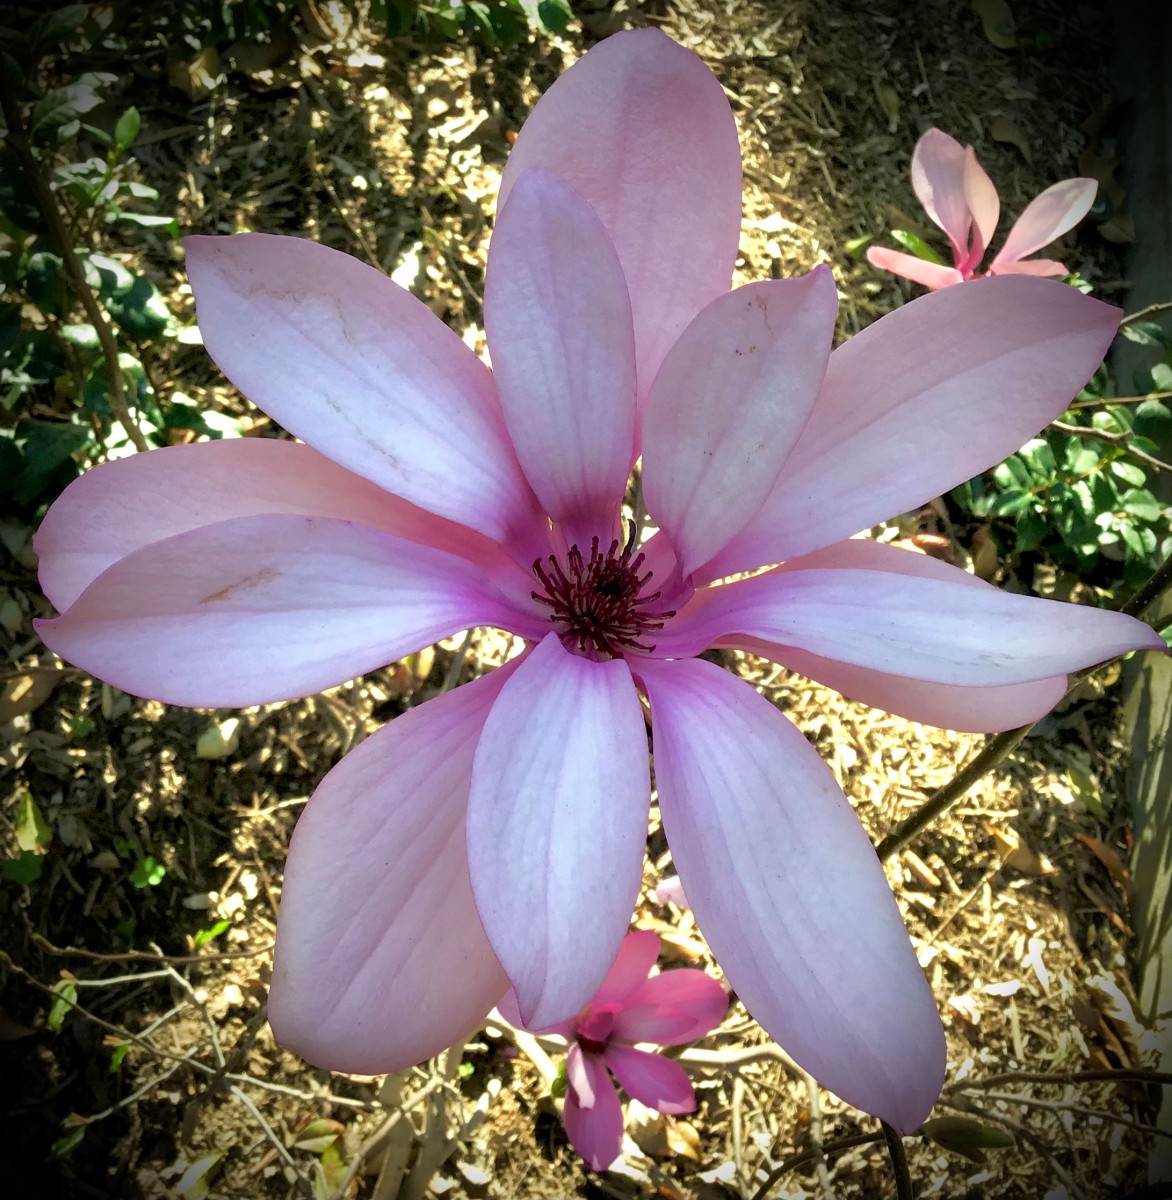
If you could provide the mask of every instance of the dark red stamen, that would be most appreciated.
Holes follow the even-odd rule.
[[[655,646],[640,639],[662,628],[667,618],[675,615],[675,611],[649,611],[662,593],[642,594],[653,573],[638,574],[646,556],[634,553],[634,525],[624,548],[616,538],[604,555],[600,550],[599,537],[593,537],[588,560],[575,543],[567,552],[564,565],[556,556],[549,556],[547,568],[540,558],[533,563],[533,572],[545,591],[532,593],[533,598],[551,609],[551,617],[566,648],[589,657],[619,657],[628,650],[651,652]]]

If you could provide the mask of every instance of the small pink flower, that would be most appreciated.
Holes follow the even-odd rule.
[[[911,175],[914,190],[933,222],[948,235],[955,265],[949,267],[884,247],[869,247],[866,256],[869,262],[934,290],[975,278],[998,223],[1000,203],[996,189],[970,146],[964,146],[935,127],[922,135],[913,152]],[[1026,258],[1073,228],[1086,215],[1094,201],[1098,184],[1093,179],[1069,178],[1046,189],[1030,203],[1012,227],[1004,245],[983,274],[990,276],[1014,274],[1061,277],[1070,273],[1064,265],[1052,260]]]
[[[615,962],[593,997],[574,1019],[537,1032],[561,1034],[568,1039],[564,1120],[567,1134],[576,1151],[593,1170],[605,1170],[620,1154],[623,1118],[619,1097],[607,1076],[608,1071],[629,1096],[664,1114],[681,1114],[695,1111],[695,1096],[688,1074],[674,1061],[635,1047],[636,1042],[678,1046],[702,1038],[719,1024],[728,1008],[728,997],[721,985],[703,971],[683,967],[648,977],[658,958],[661,939],[649,931],[627,933]],[[521,1024],[514,992],[509,992],[500,1005],[502,1015],[516,1026]]]
[[[918,298],[831,351],[838,296],[829,270],[728,290],[738,243],[741,178],[736,124],[720,84],[695,55],[651,28],[605,40],[554,84],[525,124],[505,168],[484,288],[492,371],[421,302],[373,268],[312,241],[256,234],[188,239],[187,258],[205,345],[232,382],[302,443],[254,438],[164,449],[103,465],[71,484],[37,531],[42,586],[62,615],[37,627],[59,655],[128,692],[186,706],[247,706],[316,693],[473,626],[497,626],[525,641],[523,656],[386,724],[328,772],[298,821],[284,878],[268,1015],[279,1041],[321,1067],[361,1073],[394,1072],[437,1053],[478,1023],[512,984],[527,1024],[543,1026],[581,1010],[615,961],[641,886],[651,792],[645,705],[651,710],[660,815],[697,923],[746,1008],[795,1059],[845,1100],[909,1132],[928,1114],[944,1078],[945,1044],[937,1009],[872,846],[824,761],[782,712],[737,676],[698,656],[711,647],[743,648],[914,720],[988,732],[1039,718],[1064,694],[1066,673],[1137,648],[1165,648],[1149,626],[1118,613],[1003,592],[939,561],[850,536],[928,500],[1000,461],[1059,414],[1098,365],[1118,326],[1119,310],[1045,279],[992,279]],[[630,469],[641,456],[643,499],[660,532],[633,546],[621,518]]]

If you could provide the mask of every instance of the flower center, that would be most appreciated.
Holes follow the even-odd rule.
[[[569,548],[563,561],[554,556],[534,562],[532,570],[543,590],[531,592],[534,599],[550,609],[550,617],[565,648],[594,660],[620,657],[628,650],[651,652],[655,646],[645,640],[647,634],[662,629],[666,619],[675,615],[674,611],[655,612],[652,607],[662,594],[658,591],[647,594],[644,590],[653,572],[639,573],[646,556],[634,552],[635,528],[632,524],[630,538],[624,547],[616,538],[603,554],[598,536],[593,538],[588,558],[575,543]]]

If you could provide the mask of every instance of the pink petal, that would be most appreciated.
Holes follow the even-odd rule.
[[[843,693],[852,699],[914,720],[948,729],[983,732],[1015,728],[1039,719],[1061,699],[1068,683],[1065,675],[1019,684],[996,687],[956,687],[867,670],[776,643],[737,639],[741,647],[784,665]],[[850,567],[892,572],[912,577],[948,580],[985,590],[993,585],[927,555],[909,552],[863,538],[840,543],[786,563],[784,570],[826,567]]]
[[[832,353],[825,384],[806,427],[768,499],[750,523],[701,573],[704,580],[805,554],[921,504],[999,462],[1060,413],[1099,364],[1118,326],[1119,310],[1050,281],[1018,278],[977,280],[916,299],[880,319]]]
[[[1070,272],[1067,266],[1055,260],[1043,259],[1029,259],[990,265],[988,275],[1022,275],[1040,277],[1067,276]]]
[[[233,384],[276,421],[336,462],[421,507],[475,529],[496,540],[527,539],[536,520],[533,499],[507,438],[490,371],[423,303],[370,266],[322,245],[294,237],[244,234],[227,237],[194,237],[187,240],[187,264],[196,298],[199,326],[209,352]]]
[[[647,931],[640,930],[629,932],[624,938],[615,961],[591,1001],[591,1005],[623,1003],[631,993],[647,982],[648,975],[657,962],[660,949],[660,940],[657,934]]]
[[[567,527],[566,541],[574,543],[614,524],[635,455],[635,354],[630,302],[622,269],[604,226],[588,203],[557,176],[536,169],[519,178],[502,210],[491,240],[485,294],[485,321],[501,404],[520,462],[546,513]]]
[[[59,611],[68,608],[97,576],[120,559],[153,542],[234,517],[282,513],[346,519],[471,558],[501,573],[508,570],[507,560],[480,534],[419,508],[340,467],[306,445],[272,439],[244,438],[165,448],[102,464],[72,482],[48,511],[35,537],[41,586]]]
[[[592,1055],[583,1055],[583,1061],[592,1073],[595,1103],[587,1109],[580,1104],[574,1091],[567,1088],[563,1117],[566,1133],[574,1149],[592,1170],[604,1171],[620,1156],[623,1131],[623,1114],[618,1095],[600,1062]]]
[[[627,1043],[649,1042],[665,1045],[681,1044],[695,1039],[689,1035],[696,1025],[691,1014],[670,1009],[654,1003],[627,1006],[614,1016],[613,1033]]]
[[[567,1087],[573,1091],[574,1096],[581,1108],[590,1109],[595,1106],[597,1095],[596,1084],[609,1089],[609,1083],[603,1071],[598,1070],[598,1062],[596,1056],[585,1054],[577,1042],[573,1042],[568,1046],[566,1062],[566,1077]]]
[[[454,632],[479,624],[510,625],[514,611],[470,561],[344,520],[283,514],[240,517],[175,535],[133,552],[100,575],[60,618],[35,623],[44,643],[68,661],[130,693],[186,706],[237,707],[312,694],[395,660]]]
[[[670,1014],[673,1018],[684,1015],[690,1019],[687,1026],[670,1033],[656,1033],[647,1021],[642,1023],[638,1031],[639,1036],[627,1037],[630,1026],[624,1022],[625,1012],[616,1017],[616,1029],[626,1041],[651,1041],[663,1045],[683,1044],[703,1037],[720,1025],[728,1009],[728,994],[718,981],[700,969],[680,968],[662,972],[647,981],[627,999],[632,1008],[646,1006]]]
[[[593,997],[616,958],[631,917],[640,882],[650,798],[649,768],[643,714],[629,670],[621,659],[595,663],[564,650],[556,634],[549,634],[534,650],[495,704],[477,753],[469,806],[468,841],[473,887],[486,932],[517,993],[520,1012],[527,1027],[543,1027],[573,1015]]]
[[[516,666],[515,661],[476,681],[405,712],[363,742],[326,775],[296,825],[284,877],[268,1015],[278,1041],[321,1068],[370,1074],[399,1071],[434,1055],[477,1026],[508,984],[484,934],[473,901],[468,872],[464,826],[474,751],[490,707]]]
[[[605,1063],[619,1084],[632,1098],[661,1113],[680,1114],[693,1112],[696,1107],[694,1090],[686,1071],[677,1063],[660,1055],[614,1043],[605,1052]]]
[[[923,134],[914,149],[911,166],[911,179],[916,194],[932,221],[948,235],[957,264],[967,257],[971,216],[964,188],[965,147],[940,129],[931,128]]]
[[[1031,201],[1011,229],[1004,245],[993,261],[992,268],[1023,259],[1052,242],[1075,226],[1087,214],[1094,202],[1098,186],[1096,180],[1085,178],[1071,178],[1052,185]]]
[[[972,147],[966,147],[962,175],[962,183],[966,205],[971,212],[976,235],[970,255],[972,268],[979,264],[994,235],[999,217],[1000,203],[997,191],[988,175],[981,166]]]
[[[655,764],[665,830],[699,924],[731,984],[754,1017],[806,1070],[848,1102],[908,1133],[917,1127],[932,1107],[944,1079],[945,1045],[940,1019],[874,850],[825,764],[799,731],[752,688],[707,661],[646,661],[640,675],[650,697],[655,731]]]
[[[931,262],[910,254],[882,247],[871,246],[866,250],[866,258],[871,265],[907,278],[932,290],[936,290],[964,282],[964,276],[957,268]]]
[[[530,114],[509,157],[498,201],[501,207],[522,173],[537,166],[561,176],[593,205],[607,228],[626,275],[633,308],[640,393],[646,391],[669,347],[701,308],[728,288],[738,245],[741,197],[740,154],[735,122],[721,86],[701,60],[656,29],[620,32],[599,44],[553,84]]]
[[[716,643],[740,645],[740,636],[790,647],[865,669],[955,686],[991,687],[1045,680],[1139,649],[1166,649],[1162,639],[1146,624],[1122,613],[971,586],[954,578],[917,578],[891,572],[842,567],[826,569],[778,570],[708,589],[701,602],[677,617],[657,640],[658,656],[689,657]]]
[[[821,267],[798,279],[751,284],[715,299],[689,326],[667,356],[645,403],[643,485],[649,512],[671,538],[685,576],[714,555],[754,515],[771,490],[811,411],[826,371],[837,308],[836,288],[829,268]]]

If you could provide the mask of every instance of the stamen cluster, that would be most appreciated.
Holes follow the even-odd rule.
[[[576,544],[570,547],[563,563],[555,556],[535,561],[532,569],[544,591],[531,593],[534,599],[551,609],[550,616],[566,649],[594,659],[615,658],[630,650],[651,652],[655,645],[644,640],[646,634],[662,629],[666,619],[674,615],[674,611],[656,612],[650,610],[661,594],[659,590],[645,595],[643,590],[654,573],[638,574],[646,557],[642,552],[635,554],[633,536],[623,548],[616,538],[603,554],[598,536],[593,537],[588,559]]]

